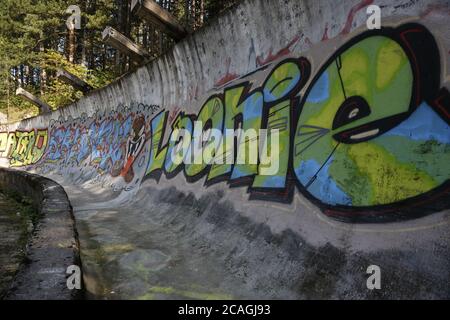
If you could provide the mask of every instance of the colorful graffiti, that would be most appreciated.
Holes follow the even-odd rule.
[[[302,98],[299,93],[310,76],[310,64],[305,58],[284,60],[273,68],[260,88],[253,88],[249,81],[225,88],[222,94],[216,94],[207,99],[197,116],[180,113],[172,126],[172,130],[183,128],[192,133],[194,120],[200,120],[212,127],[223,131],[239,127],[244,129],[275,128],[280,129],[280,166],[277,173],[269,176],[260,174],[260,166],[248,164],[179,165],[175,169],[169,156],[176,144],[162,145],[162,133],[166,131],[167,111],[160,114],[151,121],[152,143],[147,174],[159,176],[163,171],[168,178],[182,171],[188,181],[195,181],[207,175],[205,185],[225,180],[232,186],[249,185],[250,199],[263,199],[287,202],[292,200],[294,184],[330,216],[351,220],[390,219],[419,216],[431,211],[447,208],[449,204],[450,148],[450,130],[449,125],[450,95],[446,89],[440,89],[440,62],[439,51],[432,35],[420,24],[408,24],[400,27],[366,32],[356,37],[336,51],[316,74]],[[235,153],[225,147],[226,135],[216,152],[218,157],[238,157],[250,141],[239,141]]]
[[[121,105],[114,110],[102,113],[98,112],[91,116],[84,115],[80,118],[56,121],[51,124],[50,137],[47,150],[43,159],[39,165],[41,171],[48,172],[53,171],[62,172],[77,171],[79,175],[83,175],[98,180],[102,177],[122,177],[126,183],[130,183],[135,177],[133,166],[148,139],[148,124],[151,116],[158,110],[160,106],[133,103],[129,106]]]
[[[446,89],[440,91],[440,59],[438,49],[432,35],[422,26],[409,24],[396,29],[385,29],[381,32],[368,32],[354,39],[336,52],[321,68],[305,96],[295,134],[293,167],[298,181],[309,194],[323,203],[341,209],[351,207],[353,212],[358,207],[379,206],[375,215],[385,210],[392,211],[392,207],[382,207],[392,204],[400,205],[402,201],[426,194],[433,201],[437,201],[436,194],[432,197],[428,192],[435,189],[442,199],[449,196],[445,186],[448,185],[450,156],[449,103],[449,95]],[[336,213],[336,208],[329,208],[329,214]],[[407,207],[414,208],[414,202],[409,202]]]
[[[115,110],[74,119],[64,119],[50,123],[48,148],[37,167],[44,171],[57,170],[83,174],[84,180],[99,176],[137,185],[145,179],[160,181],[162,174],[169,179],[183,173],[187,181],[194,182],[204,178],[205,187],[225,181],[232,187],[246,186],[250,198],[291,203],[296,188],[317,205],[329,216],[347,221],[386,221],[416,217],[450,207],[450,93],[441,84],[440,54],[433,35],[422,25],[409,23],[399,27],[368,31],[356,36],[337,50],[319,67],[314,68],[306,57],[289,57],[273,65],[269,63],[209,96],[196,114],[187,114],[177,107],[172,110],[161,110],[157,107],[140,104],[119,107]],[[200,131],[202,136],[214,128],[224,133],[218,145],[206,140],[204,147],[210,147],[214,159],[222,161],[185,163],[174,162],[172,157],[194,157],[193,153],[182,154],[178,151],[193,144],[192,140],[178,139],[175,132],[182,128],[193,135],[196,120],[204,124]],[[279,131],[279,165],[276,173],[264,174],[264,153],[258,154],[258,163],[237,163],[227,160],[240,158],[254,142],[259,146],[263,138],[270,142],[271,128]],[[37,144],[37,130],[31,143],[7,153],[12,165],[28,165],[40,159],[39,152],[47,145],[47,141]],[[231,129],[268,129],[269,137],[226,136],[225,132]],[[0,135],[0,152],[8,150],[10,136]],[[270,153],[272,146],[269,142],[265,151]],[[235,141],[231,148],[228,139]]]
[[[35,130],[27,131],[0,132],[0,157],[9,159],[11,168],[12,167],[26,166],[38,162],[42,157],[47,146],[48,138],[47,129],[33,129]]]

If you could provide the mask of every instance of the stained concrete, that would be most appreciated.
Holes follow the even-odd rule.
[[[33,206],[39,215],[30,238],[27,242],[24,263],[21,263],[8,290],[5,295],[6,299],[18,300],[25,299],[41,300],[48,299],[57,300],[61,299],[66,300],[80,298],[83,294],[84,290],[68,290],[66,268],[72,265],[81,266],[79,255],[78,235],[75,229],[71,205],[63,188],[52,180],[22,171],[0,168],[0,188],[9,192],[15,192],[21,195],[30,197],[33,202]]]
[[[0,188],[0,300],[7,294],[16,274],[20,268],[20,264],[24,262],[26,258],[26,246],[29,234],[33,228],[31,218],[26,215],[28,207],[16,201],[16,199],[9,195],[5,195]]]
[[[162,176],[160,180],[144,179],[145,166],[136,167],[134,180],[127,185],[122,177],[113,177],[92,167],[74,167],[63,160],[55,165],[45,159],[24,169],[40,173],[57,181],[64,187],[72,204],[79,234],[87,298],[140,298],[144,299],[173,298],[273,298],[304,299],[429,298],[448,299],[450,291],[450,211],[444,210],[416,219],[385,223],[344,223],[330,218],[296,190],[292,203],[284,204],[261,200],[250,200],[246,187],[231,187],[225,182],[206,187],[203,179],[191,184],[181,175],[171,178]],[[282,58],[305,56],[312,64],[312,74],[316,73],[333,52],[344,43],[365,30],[366,15],[364,9],[371,1],[347,0],[338,5],[333,1],[315,1],[247,0],[179,43],[169,52],[155,61],[119,79],[108,87],[92,92],[75,104],[52,113],[9,126],[8,130],[44,128],[72,119],[76,122],[88,116],[107,114],[119,106],[140,102],[157,105],[173,113],[178,107],[189,113],[197,113],[208,96],[223,89],[221,81],[229,76],[244,77],[236,81],[253,80],[255,86],[259,86],[265,77],[246,75],[255,71],[258,61],[284,51],[292,39],[299,38]],[[442,86],[449,88],[450,36],[444,27],[448,24],[449,1],[395,1],[374,1],[383,8],[383,25],[395,27],[407,22],[419,22],[430,30],[441,48]],[[366,288],[367,267],[373,264],[380,266],[382,273],[382,289],[371,291]],[[145,163],[149,153],[148,145],[141,159]],[[8,165],[6,157],[2,163]]]
[[[286,229],[276,234],[267,224],[254,222],[223,197],[224,193],[220,190],[198,198],[192,193],[185,193],[174,187],[156,188],[145,182],[131,202],[107,208],[87,208],[85,200],[95,196],[95,189],[71,193],[72,187],[66,186],[73,204],[80,238],[88,298],[131,299],[223,298],[252,299],[450,299],[449,282],[450,274],[449,247],[444,244],[449,242],[448,225],[430,224],[430,230],[402,230],[401,225],[396,223],[385,225],[383,231],[374,226],[363,225],[367,230],[341,230],[323,222],[314,215],[308,219],[297,216],[304,224],[304,228],[315,227],[323,239],[321,243],[312,244],[307,233]],[[371,291],[366,288],[366,268],[373,263],[381,267],[382,273],[382,289]],[[431,231],[441,235],[434,241],[429,241],[425,236]],[[97,207],[107,206],[108,202],[97,201]],[[448,223],[448,214],[439,221]],[[384,242],[384,248],[380,249],[380,242]],[[424,224],[420,219],[415,224]],[[370,241],[376,244],[371,249]],[[147,207],[141,203],[152,203]]]

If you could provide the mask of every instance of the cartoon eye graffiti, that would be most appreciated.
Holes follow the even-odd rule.
[[[359,96],[354,96],[345,100],[342,104],[337,111],[332,124],[332,130],[338,129],[348,124],[365,117],[369,116],[371,112],[370,107],[367,102],[363,97]],[[349,137],[348,143],[352,143],[360,141],[362,137],[370,137],[372,132],[376,135],[380,130],[376,129],[372,131],[367,131],[357,134],[355,134]],[[340,133],[335,135],[336,140],[344,142],[345,134]]]
[[[307,194],[324,205],[338,209],[380,206],[401,202],[440,188],[448,184],[450,156],[450,132],[448,120],[436,111],[436,103],[439,95],[440,75],[440,59],[438,49],[433,37],[422,25],[408,24],[396,29],[387,29],[367,32],[355,38],[337,51],[318,72],[305,94],[301,107],[294,139],[293,156],[293,167],[301,189],[306,190]]]

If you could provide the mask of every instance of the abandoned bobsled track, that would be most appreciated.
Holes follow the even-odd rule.
[[[291,299],[326,298],[450,298],[450,181],[450,100],[449,87],[450,39],[447,31],[450,9],[448,1],[393,1],[347,0],[336,6],[333,1],[246,0],[174,46],[170,52],[104,88],[90,93],[69,107],[0,128],[0,164],[40,174],[62,184],[71,202],[79,236],[87,298],[284,298]],[[191,130],[194,117],[221,131],[238,127],[280,129],[280,167],[273,175],[261,175],[258,165],[175,165],[168,156],[174,147],[168,138],[177,127]],[[382,7],[382,29],[366,30],[366,7],[374,3]],[[382,289],[366,289],[367,269],[372,264],[382,268]]]

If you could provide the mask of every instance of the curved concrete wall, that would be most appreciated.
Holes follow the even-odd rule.
[[[63,185],[84,189],[97,188],[95,194],[108,195],[103,201],[80,199],[78,210],[114,208],[132,202],[157,217],[156,208],[169,205],[172,209],[163,211],[169,215],[182,210],[211,216],[209,224],[232,223],[237,216],[263,226],[275,235],[291,232],[316,248],[330,244],[346,253],[382,250],[412,250],[439,243],[448,254],[449,237],[444,230],[448,227],[450,158],[450,105],[449,84],[450,40],[448,30],[449,1],[392,1],[348,0],[336,5],[331,1],[284,1],[248,0],[235,7],[212,23],[179,43],[164,56],[66,108],[3,128],[0,138],[0,149],[4,164],[56,177]],[[169,156],[175,146],[168,141],[176,128],[192,130],[196,118],[221,131],[239,126],[245,129],[276,128],[280,132],[279,167],[269,175],[262,174],[263,165],[174,165]],[[419,259],[431,259],[435,268],[413,272],[430,275],[433,284],[449,277],[448,264],[440,256],[423,252]],[[366,7],[377,3],[382,9],[382,30],[366,30]],[[231,149],[223,148],[216,150],[216,156],[229,156]],[[198,200],[185,207],[186,195]],[[206,222],[200,219],[189,222],[199,226]],[[433,294],[442,297],[442,285]],[[246,142],[241,142],[237,154],[246,147]]]
[[[77,234],[75,229],[73,215],[69,200],[63,188],[54,181],[37,175],[15,170],[0,168],[0,189],[17,192],[23,196],[29,196],[33,201],[33,205],[41,216],[35,231],[30,238],[27,248],[27,261],[21,266],[7,295],[6,299],[32,299],[36,300],[49,299],[72,299],[80,297],[80,291],[67,289],[66,278],[66,266],[75,265],[80,265],[79,246]]]

